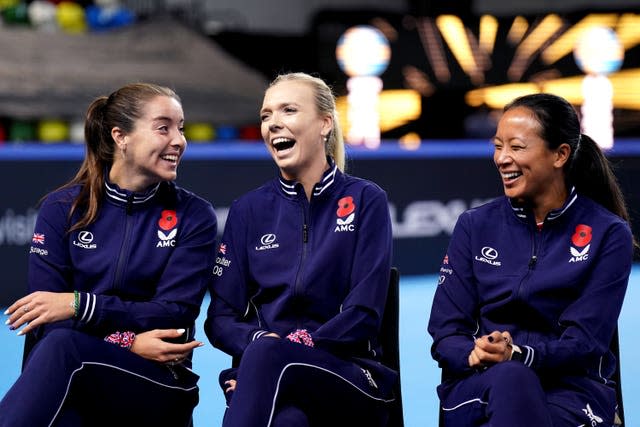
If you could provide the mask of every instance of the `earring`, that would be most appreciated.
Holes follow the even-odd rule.
[[[328,143],[329,139],[329,135],[323,135],[323,139],[325,144]]]

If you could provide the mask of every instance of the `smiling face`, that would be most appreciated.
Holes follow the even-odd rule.
[[[555,150],[550,150],[540,135],[540,124],[532,112],[527,107],[516,107],[505,112],[499,122],[494,140],[494,161],[501,176],[506,196],[541,208],[556,208],[561,206],[566,195],[563,166],[571,152],[567,144],[563,144]]]
[[[311,85],[301,81],[282,81],[269,88],[265,94],[260,114],[261,120],[261,132],[267,148],[280,170],[284,178],[301,182],[310,181],[315,184],[327,166],[324,136],[330,132],[332,127],[332,120],[330,115],[320,115],[316,106],[314,93]]]
[[[147,102],[142,111],[142,116],[135,122],[134,129],[128,133],[117,127],[113,128],[111,134],[119,148],[115,154],[110,176],[110,180],[122,188],[134,191],[141,191],[158,182],[175,180],[177,176],[177,167],[187,145],[184,135],[184,117],[181,104],[174,98],[167,96],[156,96]]]

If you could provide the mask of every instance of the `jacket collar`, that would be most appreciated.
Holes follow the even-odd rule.
[[[122,189],[107,179],[105,181],[105,193],[107,198],[118,204],[124,204],[131,203],[134,205],[140,205],[152,199],[158,192],[161,183],[159,183],[150,187],[144,192],[133,192],[128,190]]]
[[[330,192],[336,182],[336,179],[342,175],[340,171],[331,158],[328,158],[329,165],[329,169],[325,171],[320,181],[313,186],[312,197],[317,197],[326,192]],[[304,190],[301,183],[285,179],[280,173],[279,178],[279,186],[281,191],[288,197],[296,197],[300,194],[304,194]]]
[[[572,187],[568,196],[564,204],[561,208],[550,211],[544,221],[552,221],[562,216],[574,203],[577,199],[578,195],[574,187]],[[520,218],[526,220],[531,213],[531,210],[527,207],[517,203],[512,199],[508,199],[511,207],[515,215]]]

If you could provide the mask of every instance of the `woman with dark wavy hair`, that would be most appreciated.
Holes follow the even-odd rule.
[[[549,94],[535,94],[517,98],[505,107],[494,138],[494,160],[503,184],[505,196],[462,214],[458,220],[442,265],[439,284],[435,294],[428,329],[433,338],[432,355],[443,370],[443,380],[438,389],[446,426],[544,426],[613,425],[616,408],[616,391],[612,379],[617,363],[611,348],[631,269],[634,243],[623,196],[607,159],[594,141],[582,133],[576,112],[565,99]]]

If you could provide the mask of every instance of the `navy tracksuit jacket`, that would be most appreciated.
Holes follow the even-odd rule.
[[[129,192],[107,182],[103,201],[96,222],[68,233],[69,226],[78,220],[78,211],[69,219],[70,207],[81,188],[74,186],[50,194],[42,204],[36,224],[29,259],[29,291],[80,292],[79,317],[42,326],[35,333],[38,343],[31,353],[21,376],[0,404],[0,426],[33,426],[47,425],[65,412],[60,410],[66,399],[81,399],[79,406],[98,404],[93,397],[100,396],[106,405],[112,397],[116,405],[138,407],[131,414],[123,414],[117,425],[127,425],[134,413],[163,414],[162,395],[166,391],[167,406],[172,400],[176,413],[189,416],[197,401],[197,376],[189,370],[190,364],[171,367],[146,360],[115,345],[103,341],[106,336],[115,332],[131,331],[137,333],[159,328],[186,328],[185,339],[193,338],[193,326],[198,314],[214,259],[217,221],[211,204],[170,182],[163,182],[142,194]],[[108,420],[107,411],[93,411],[89,426]],[[172,425],[172,417],[160,418],[160,425]],[[139,389],[138,384],[158,386]],[[71,420],[68,425],[80,425]]]
[[[308,200],[301,184],[277,178],[235,201],[231,208],[217,256],[211,291],[212,298],[205,327],[207,335],[214,346],[239,359],[251,343],[267,339],[262,336],[273,331],[283,338],[297,329],[307,329],[315,345],[309,357],[324,352],[344,360],[355,361],[366,370],[358,370],[357,376],[366,379],[367,372],[373,378],[366,386],[375,396],[388,398],[397,374],[377,362],[380,349],[377,340],[387,293],[391,259],[391,228],[386,194],[373,183],[344,174],[332,165],[314,189],[312,197]],[[273,390],[258,390],[253,378],[239,378],[239,383],[261,395],[261,401],[271,403],[274,399]],[[325,391],[327,400],[340,399],[329,390]]]
[[[609,349],[622,305],[630,272],[633,254],[631,232],[624,221],[595,202],[572,191],[564,207],[549,214],[539,230],[530,211],[513,205],[504,197],[462,214],[457,223],[441,268],[438,288],[435,294],[428,329],[433,338],[432,354],[444,371],[445,379],[438,390],[444,409],[458,407],[473,398],[453,390],[459,382],[477,373],[468,366],[468,357],[474,345],[474,338],[496,331],[509,331],[515,344],[522,349],[521,362],[532,369],[541,381],[551,405],[566,409],[587,425],[596,417],[612,420],[615,398],[611,377],[616,368],[616,361]],[[528,393],[524,386],[512,393]],[[603,409],[599,415],[593,411],[595,407]],[[513,425],[525,425],[513,419]]]

